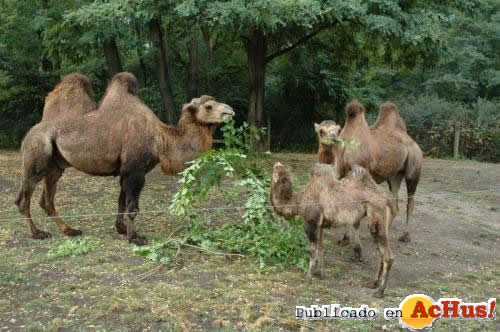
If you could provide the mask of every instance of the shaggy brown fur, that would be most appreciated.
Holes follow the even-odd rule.
[[[383,297],[388,275],[394,259],[389,243],[389,229],[392,222],[392,214],[389,203],[377,189],[376,184],[365,169],[357,167],[355,171],[342,180],[337,180],[330,165],[322,164],[315,164],[312,169],[311,179],[302,192],[294,194],[292,188],[292,181],[288,170],[282,163],[275,163],[273,170],[271,193],[271,202],[276,213],[288,219],[290,219],[299,214],[304,220],[304,228],[309,240],[309,255],[310,263],[308,273],[309,280],[312,276],[321,277],[323,265],[323,229],[332,226],[346,225],[353,228],[355,244],[355,259],[359,259],[361,255],[361,244],[359,238],[359,230],[360,222],[366,215],[368,219],[368,226],[373,237],[378,244],[380,256],[380,263],[377,278],[372,287],[377,289],[374,296]]]
[[[28,132],[22,143],[23,165],[23,176],[22,185],[16,203],[21,213],[27,218],[33,238],[41,239],[50,237],[49,233],[37,229],[31,219],[30,200],[36,185],[41,179],[45,179],[48,189],[42,205],[48,215],[53,217],[63,232],[69,236],[80,235],[81,231],[71,228],[58,216],[54,206],[54,198],[57,182],[66,167],[74,167],[88,174],[104,176],[120,175],[121,188],[116,228],[119,233],[127,235],[129,241],[140,245],[146,243],[145,238],[136,234],[134,220],[139,210],[139,196],[145,182],[145,175],[159,163],[164,173],[169,175],[178,173],[185,167],[185,163],[195,158],[197,153],[210,150],[212,143],[212,136],[216,126],[235,114],[233,110],[227,105],[215,101],[212,97],[206,96],[195,98],[189,103],[183,106],[178,126],[169,126],[162,123],[154,114],[136,95],[136,79],[131,73],[118,73],[112,80],[97,112],[89,112],[72,119],[63,118],[39,123]],[[123,222],[124,213],[128,221],[126,226]]]
[[[77,73],[72,73],[63,78],[63,79],[46,97],[43,112],[42,121],[53,120],[62,117],[74,117],[97,109],[97,105],[94,100],[94,94],[89,79],[84,75]]]
[[[348,105],[346,109],[348,117],[343,129],[338,135],[336,130],[327,131],[327,128],[334,128],[336,124],[329,123],[314,124],[320,141],[318,152],[318,161],[326,163],[331,160],[339,177],[343,177],[353,165],[357,165],[367,168],[377,183],[387,181],[393,197],[391,203],[395,211],[398,211],[398,194],[401,182],[404,177],[406,182],[408,198],[407,209],[407,215],[403,233],[399,239],[401,241],[410,241],[409,226],[410,220],[413,214],[415,205],[414,196],[420,177],[423,157],[422,152],[414,140],[406,133],[404,121],[400,116],[394,104],[386,103],[382,105],[376,124],[370,128],[365,120],[365,110],[362,104],[355,100]],[[356,140],[360,145],[356,148],[343,148],[334,142],[342,140]],[[342,243],[347,244],[348,240],[347,233]],[[326,134],[322,138],[321,129]]]

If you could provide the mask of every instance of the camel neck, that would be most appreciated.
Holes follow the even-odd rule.
[[[318,154],[318,159],[319,163],[328,164],[333,164],[334,162],[334,153],[333,146],[327,146],[323,144],[319,143]]]
[[[213,140],[212,136],[215,130],[215,125],[204,125],[187,118],[181,115],[181,118],[176,126],[163,125],[160,135],[157,139],[157,150],[158,156],[163,172],[168,175],[174,175],[180,172],[186,167],[186,163],[195,159],[198,153],[209,151],[212,147]]]
[[[292,218],[298,214],[298,208],[297,204],[298,198],[291,188],[284,188],[280,185],[274,183],[271,193],[271,203],[273,207],[277,214],[283,217],[288,220]]]

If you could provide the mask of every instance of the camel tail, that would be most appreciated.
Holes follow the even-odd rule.
[[[407,186],[408,197],[415,195],[417,185],[418,185],[421,173],[422,164],[423,160],[423,154],[421,150],[417,144],[413,143],[410,147],[406,162],[405,177],[406,186]]]

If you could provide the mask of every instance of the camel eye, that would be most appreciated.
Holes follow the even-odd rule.
[[[212,109],[212,105],[208,105],[205,107],[207,111],[211,111]]]
[[[323,129],[320,130],[320,135],[323,136],[325,135],[323,134],[325,134]]]

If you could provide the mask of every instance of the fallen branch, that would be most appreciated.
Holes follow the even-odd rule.
[[[219,255],[231,256],[246,257],[245,255],[239,254],[229,253],[213,251],[208,249],[204,248],[198,246],[185,243],[183,243],[182,246],[185,246],[199,249],[199,250],[207,252],[212,254]]]

